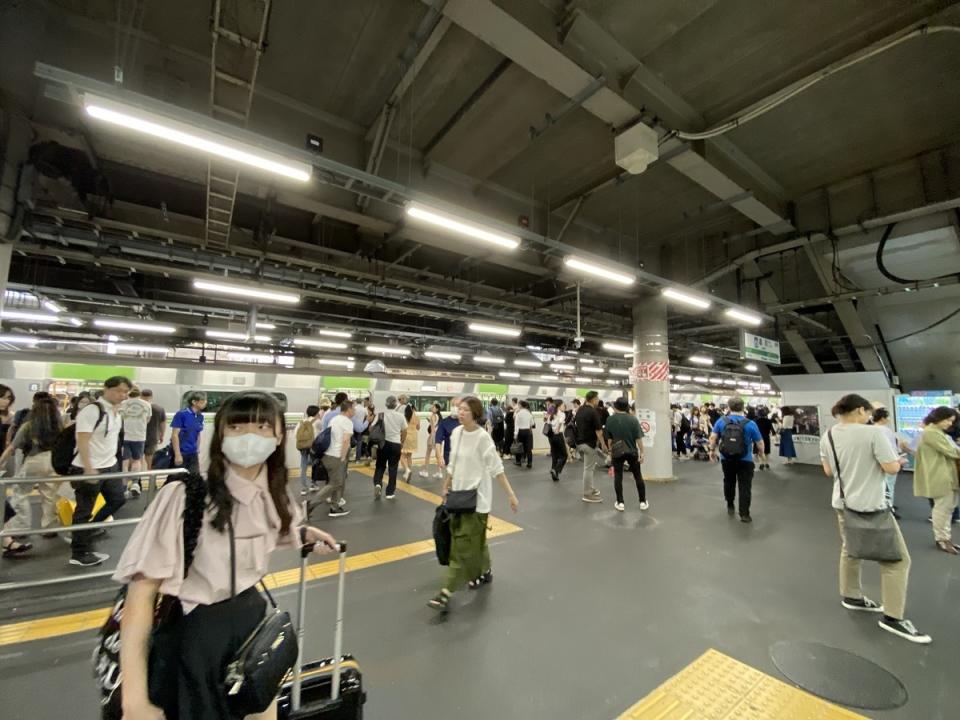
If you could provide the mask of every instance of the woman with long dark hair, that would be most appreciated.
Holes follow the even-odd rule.
[[[779,455],[784,458],[785,464],[795,464],[797,454],[793,438],[794,432],[794,423],[795,419],[793,409],[789,407],[782,407],[782,419],[780,425],[780,434]]]
[[[332,536],[313,527],[304,527],[296,493],[290,486],[285,460],[285,428],[283,412],[274,398],[264,392],[246,391],[227,397],[215,416],[211,443],[206,502],[192,564],[184,578],[183,528],[186,497],[185,483],[171,481],[161,489],[137,526],[120,559],[114,579],[128,586],[121,624],[120,666],[123,677],[123,717],[128,720],[175,718],[233,719],[224,683],[225,667],[264,616],[266,603],[255,586],[267,572],[270,555],[278,547],[298,547],[303,540],[315,543],[316,553],[331,552],[337,543]],[[157,595],[175,596],[180,610],[171,614],[163,632],[176,639],[168,645],[177,649],[160,660],[174,671],[166,679],[177,687],[165,687],[163,699],[148,695],[148,654]],[[264,712],[246,717],[268,719],[276,717],[276,702]]]
[[[946,405],[932,409],[923,422],[925,426],[917,446],[914,477],[914,492],[916,496],[929,498],[933,503],[932,521],[935,544],[939,550],[952,555],[960,554],[960,547],[952,542],[951,531],[951,518],[960,498],[960,488],[957,464],[960,459],[960,448],[947,434],[957,421],[958,412]]]
[[[406,423],[406,432],[402,446],[400,464],[404,471],[404,475],[403,480],[408,483],[413,471],[413,455],[418,452],[418,447],[419,433],[421,425],[420,420],[412,405],[406,404],[403,412]]]
[[[62,422],[63,427],[68,427],[76,422],[76,418],[79,412],[93,401],[91,393],[87,391],[82,391],[71,398],[69,405],[64,414]]]
[[[15,395],[10,387],[0,384],[0,450],[6,450],[7,438],[13,418],[13,406],[15,402]],[[13,557],[29,551],[33,544],[20,542],[11,537],[4,537],[2,545],[3,557]],[[16,518],[17,513],[8,500],[4,496],[4,504],[3,527]],[[0,470],[6,470],[6,466],[0,466]]]
[[[33,397],[33,402],[26,420],[20,426],[12,442],[0,455],[0,467],[5,465],[9,457],[18,449],[23,452],[24,461],[17,475],[18,478],[48,478],[55,475],[51,459],[51,450],[60,430],[61,421],[57,401],[47,392],[37,392]],[[6,529],[28,531],[32,523],[29,496],[34,482],[26,482],[11,486],[11,505],[18,515],[8,523]],[[45,529],[55,526],[58,522],[56,510],[56,499],[57,483],[38,483],[42,512],[41,527]]]

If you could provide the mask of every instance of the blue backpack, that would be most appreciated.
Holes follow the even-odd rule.
[[[332,428],[329,426],[318,434],[312,445],[312,452],[315,458],[322,458],[327,452],[331,446],[332,432]]]

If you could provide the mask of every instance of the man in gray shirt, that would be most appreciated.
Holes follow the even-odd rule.
[[[158,448],[163,442],[166,430],[166,415],[163,407],[153,402],[153,392],[149,389],[143,389],[140,397],[151,405],[152,413],[147,424],[144,454],[147,470],[152,469],[153,456]]]

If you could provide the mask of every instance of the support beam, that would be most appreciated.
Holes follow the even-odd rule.
[[[805,371],[809,374],[823,374],[823,369],[817,361],[805,340],[796,329],[788,329],[784,331],[784,335],[802,364]]]

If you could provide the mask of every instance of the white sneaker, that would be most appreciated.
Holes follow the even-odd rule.
[[[376,484],[374,488],[375,495],[375,499],[379,499],[381,497],[382,491],[382,487],[380,484]]]
[[[388,494],[384,497],[388,500],[394,500],[395,498],[395,494]]]
[[[436,472],[433,477],[437,479],[443,479],[444,477],[444,473],[442,472]]]
[[[404,482],[408,482],[410,477],[412,473],[412,470],[409,470],[405,471],[404,476],[403,478]]]
[[[430,476],[429,472],[424,470],[420,470],[418,474],[419,474],[420,477],[425,478],[429,478]]]
[[[624,503],[619,502],[615,502],[614,506],[616,510],[622,512],[626,509]]]
[[[647,502],[641,502],[640,505],[640,509],[641,511],[645,511],[649,509],[649,503]]]
[[[346,505],[346,501],[345,498],[341,498],[338,503],[338,507],[343,507]]]

